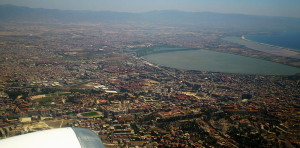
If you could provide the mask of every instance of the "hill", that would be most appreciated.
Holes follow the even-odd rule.
[[[121,24],[133,24],[140,23],[157,25],[180,26],[195,28],[201,27],[202,28],[228,29],[257,30],[293,30],[300,31],[300,18],[278,17],[235,14],[228,14],[208,12],[186,12],[171,10],[154,11],[150,12],[140,13],[116,12],[104,11],[80,11],[64,10],[48,9],[36,8],[22,7],[10,5],[0,5],[0,19],[2,22],[17,21],[46,22],[63,22],[67,23],[72,22],[72,23],[83,22],[98,23]]]

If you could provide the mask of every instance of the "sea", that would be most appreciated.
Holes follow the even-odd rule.
[[[277,46],[283,47],[296,50],[300,50],[300,32],[279,32],[281,33],[266,34],[248,35],[244,36],[249,40],[255,41],[257,42],[264,43]]]

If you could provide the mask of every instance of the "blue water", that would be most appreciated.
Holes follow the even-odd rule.
[[[254,41],[268,44],[278,46],[284,47],[297,50],[300,50],[300,32],[283,32],[281,33],[273,34],[255,35],[246,35],[245,37],[250,40]]]

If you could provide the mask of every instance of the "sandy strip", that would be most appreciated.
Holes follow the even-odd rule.
[[[300,59],[300,52],[291,49],[275,46],[263,43],[261,43],[253,41],[247,39],[243,36],[241,37],[225,37],[224,40],[235,43],[246,46],[247,47],[256,50],[275,55],[286,57],[288,57]]]

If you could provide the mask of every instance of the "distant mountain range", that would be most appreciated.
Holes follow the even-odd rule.
[[[230,29],[257,30],[257,29],[261,30],[268,29],[266,30],[300,31],[300,18],[278,17],[235,14],[228,14],[208,12],[186,12],[171,10],[156,11],[141,13],[116,12],[104,11],[82,11],[64,10],[48,9],[36,8],[22,7],[10,5],[0,5],[0,22],[11,21],[22,21],[45,22],[70,22],[77,23],[75,22],[105,23],[120,24],[141,23],[157,25],[180,26],[184,26],[196,28],[198,27],[207,28]]]

